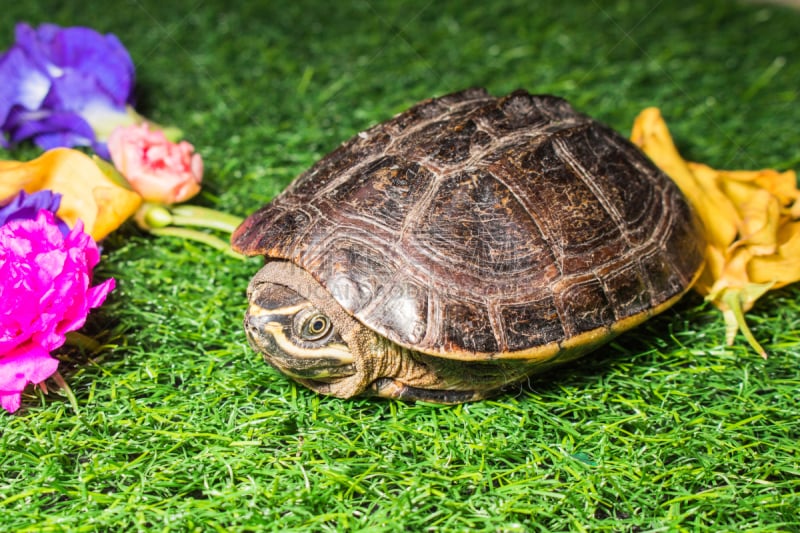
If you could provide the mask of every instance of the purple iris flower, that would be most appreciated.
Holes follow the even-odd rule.
[[[40,210],[44,209],[54,214],[59,210],[61,199],[61,195],[48,190],[42,190],[29,194],[22,191],[7,204],[0,206],[0,227],[13,220],[22,219],[27,219],[32,220],[36,218]],[[66,223],[60,219],[56,217],[56,222],[61,232],[65,237],[69,234],[70,230]]]
[[[0,144],[6,145],[31,138],[40,148],[47,149],[62,146],[90,146],[101,156],[109,158],[105,143],[108,134],[117,125],[132,123],[125,106],[130,103],[134,81],[134,67],[128,52],[113,34],[102,35],[90,28],[78,27],[63,28],[50,24],[44,24],[35,29],[24,23],[19,23],[15,30],[16,43],[0,57]]]

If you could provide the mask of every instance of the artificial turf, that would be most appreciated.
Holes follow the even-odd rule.
[[[448,407],[368,399],[342,400],[318,396],[275,373],[248,347],[241,325],[247,280],[259,268],[259,259],[240,261],[188,242],[148,235],[129,223],[106,239],[98,278],[116,277],[118,286],[104,306],[93,313],[84,331],[106,345],[98,354],[65,349],[61,369],[75,396],[77,413],[63,393],[28,390],[17,415],[0,414],[0,528],[4,531],[637,531],[800,531],[800,404],[800,288],[791,287],[770,293],[749,315],[750,325],[771,356],[763,361],[741,340],[727,348],[719,312],[692,294],[674,308],[590,356],[490,401]],[[206,159],[205,189],[194,202],[243,216],[269,200],[307,166],[351,135],[421,99],[477,85],[500,95],[518,87],[565,96],[577,107],[626,133],[639,109],[660,106],[685,157],[723,168],[799,167],[800,14],[787,8],[706,0],[651,2],[584,0],[491,2],[477,1],[234,2],[219,0],[100,2],[2,2],[0,50],[12,45],[14,22],[86,25],[118,35],[138,67],[138,110],[158,122],[180,126]],[[27,159],[39,151],[23,145],[0,156]]]

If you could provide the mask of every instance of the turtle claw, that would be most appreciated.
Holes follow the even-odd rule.
[[[427,389],[409,386],[397,380],[390,378],[380,378],[374,382],[370,388],[371,392],[377,396],[386,398],[397,399],[408,401],[420,401],[429,403],[446,404],[457,404],[482,399],[486,394],[475,391],[433,389]]]

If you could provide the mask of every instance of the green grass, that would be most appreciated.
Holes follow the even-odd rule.
[[[800,498],[800,289],[791,287],[768,295],[750,314],[750,325],[771,356],[764,362],[742,340],[728,349],[720,315],[695,296],[584,360],[533,380],[527,387],[489,401],[451,407],[363,399],[344,401],[315,395],[273,372],[247,345],[241,326],[246,285],[260,261],[236,261],[192,243],[148,236],[128,224],[106,240],[98,277],[116,277],[119,287],[83,330],[108,345],[99,355],[64,351],[61,369],[80,406],[76,414],[62,392],[26,393],[18,415],[0,414],[0,528],[4,531],[428,531],[799,531]],[[196,202],[243,216],[266,202],[312,162],[352,134],[427,97],[479,84],[498,95],[519,87],[566,96],[579,108],[627,132],[637,111],[651,104],[661,107],[684,155],[722,168],[799,167],[800,14],[783,8],[708,0],[679,2],[581,1],[503,3],[413,0],[402,2],[225,2],[218,0],[99,2],[2,2],[0,50],[11,44],[14,21],[84,24],[119,35],[137,65],[139,110],[157,121],[180,126],[206,158],[206,187]],[[25,145],[1,156],[27,159],[38,152]]]

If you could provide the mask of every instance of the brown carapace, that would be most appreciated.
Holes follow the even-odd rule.
[[[246,219],[233,235],[233,248],[247,255],[265,255],[267,264],[250,283],[246,328],[250,342],[276,368],[316,391],[341,397],[365,394],[450,403],[483,398],[542,369],[579,357],[675,303],[693,283],[703,263],[703,240],[693,212],[675,184],[620,133],[574,110],[564,99],[518,91],[497,99],[482,89],[471,89],[426,101],[353,137],[296,179],[281,195]]]

